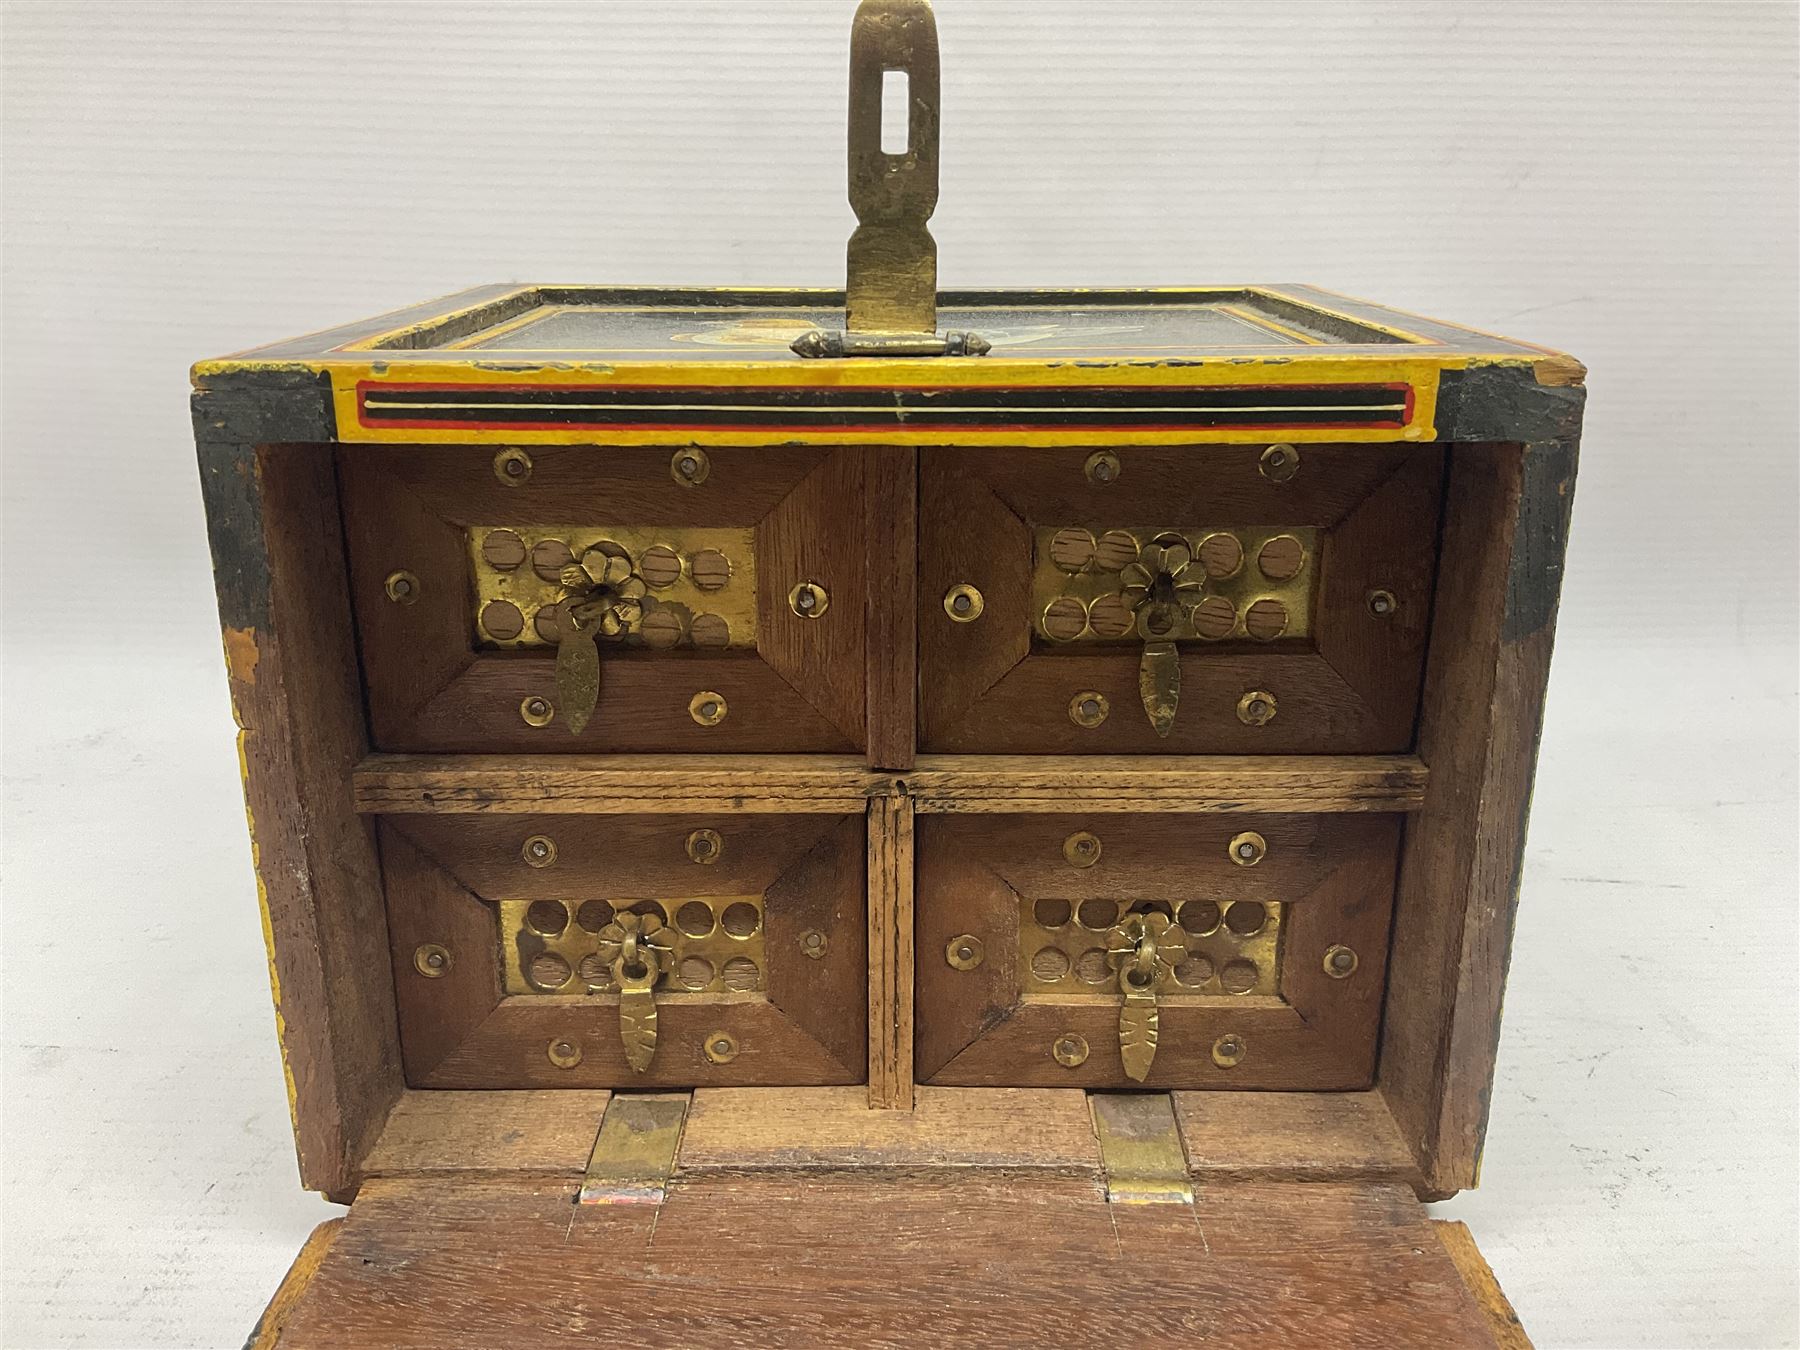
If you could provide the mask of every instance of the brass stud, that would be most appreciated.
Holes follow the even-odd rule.
[[[688,711],[695,722],[704,727],[716,726],[724,720],[727,714],[727,705],[722,695],[712,691],[701,691],[693,696],[688,705]]]
[[[946,958],[949,965],[960,971],[972,970],[980,966],[985,958],[985,946],[979,938],[971,934],[963,934],[951,939],[946,947]]]
[[[1102,851],[1101,841],[1093,833],[1081,831],[1072,834],[1065,839],[1062,851],[1067,862],[1074,867],[1085,869],[1094,865],[1100,858]]]
[[[554,705],[547,699],[541,696],[529,696],[520,703],[521,716],[526,723],[534,727],[542,727],[548,725],[554,717]]]
[[[1276,715],[1277,705],[1275,697],[1272,693],[1262,690],[1254,690],[1245,693],[1238,701],[1236,710],[1239,721],[1248,726],[1260,727],[1272,721]]]
[[[829,608],[830,600],[828,592],[816,583],[808,581],[797,584],[788,594],[788,603],[793,613],[802,618],[813,619],[821,617]]]
[[[1370,590],[1366,598],[1367,607],[1372,616],[1379,618],[1387,618],[1394,614],[1399,606],[1393,592],[1383,589]]]
[[[419,974],[427,978],[440,978],[449,973],[453,963],[451,953],[444,946],[434,943],[426,943],[417,947],[414,954],[414,965]]]
[[[514,447],[501,449],[494,457],[493,468],[496,478],[508,486],[521,486],[530,476],[534,462],[525,450]]]
[[[543,835],[534,835],[527,838],[521,846],[521,856],[528,865],[537,868],[543,868],[551,865],[556,860],[557,852],[556,845],[550,837]]]
[[[740,1048],[736,1038],[726,1031],[720,1030],[709,1033],[705,1039],[704,1052],[707,1059],[714,1064],[727,1064],[738,1056]]]
[[[1110,451],[1098,451],[1088,457],[1084,465],[1084,474],[1090,482],[1098,486],[1107,486],[1117,481],[1121,472],[1121,462],[1117,455]]]
[[[1089,1045],[1085,1038],[1075,1032],[1066,1032],[1054,1040],[1051,1052],[1057,1062],[1067,1068],[1075,1068],[1084,1063],[1089,1055]]]
[[[583,1056],[580,1042],[570,1037],[560,1037],[549,1042],[546,1053],[551,1063],[561,1069],[571,1069],[580,1064]]]
[[[1253,831],[1245,831],[1234,836],[1228,846],[1228,855],[1235,864],[1242,866],[1254,866],[1262,860],[1267,852],[1267,843],[1263,836]]]
[[[799,941],[803,954],[814,960],[822,959],[826,953],[828,945],[828,938],[821,930],[809,929],[801,933]]]
[[[1266,479],[1278,483],[1290,481],[1297,472],[1300,461],[1300,454],[1297,448],[1290,444],[1270,445],[1262,454],[1259,461],[1259,470]]]
[[[969,623],[979,618],[984,610],[984,601],[979,589],[965,583],[952,586],[946,593],[943,602],[944,611],[954,622]]]
[[[1241,1062],[1247,1052],[1247,1045],[1243,1037],[1235,1033],[1227,1033],[1216,1041],[1211,1052],[1213,1061],[1218,1067],[1228,1069],[1234,1067]]]
[[[696,447],[688,447],[675,452],[671,460],[671,474],[675,481],[686,486],[698,486],[706,481],[710,473],[710,460],[704,451]]]
[[[1355,972],[1359,963],[1359,958],[1354,950],[1346,946],[1334,944],[1325,951],[1323,962],[1324,972],[1333,979],[1345,979]]]
[[[1102,694],[1096,691],[1083,691],[1074,696],[1069,705],[1068,712],[1071,721],[1079,726],[1092,729],[1099,726],[1106,721],[1110,710],[1109,700]]]
[[[722,854],[723,848],[722,836],[716,831],[709,828],[692,831],[687,837],[685,843],[686,852],[690,859],[697,864],[708,865],[716,863]]]
[[[402,605],[410,605],[416,602],[421,588],[421,584],[418,577],[410,571],[401,570],[391,573],[385,580],[384,589],[388,598],[395,603]]]

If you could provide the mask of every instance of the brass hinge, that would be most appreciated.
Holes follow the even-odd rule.
[[[1089,1101],[1103,1165],[1109,1202],[1123,1204],[1194,1203],[1194,1196],[1186,1158],[1169,1093],[1148,1094],[1090,1094]]]
[[[582,1204],[661,1204],[674,1169],[691,1093],[650,1094],[615,1094],[610,1100],[589,1160],[578,1202]]]

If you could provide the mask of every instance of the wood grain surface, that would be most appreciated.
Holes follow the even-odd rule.
[[[1417,1168],[1379,1092],[1262,1093],[1258,1094],[1177,1092],[1171,1094],[1191,1172],[1204,1179],[1315,1181],[1372,1180],[1413,1181]]]
[[[408,1090],[396,1103],[379,1137],[362,1166],[364,1176],[410,1176],[481,1173],[580,1176],[584,1171],[611,1094],[605,1091],[479,1092]]]
[[[913,765],[917,736],[917,658],[915,602],[917,583],[917,449],[905,446],[870,446],[861,451],[865,482],[867,609],[866,617],[867,757],[872,767],[903,771]]]
[[[882,798],[870,802],[868,817],[868,1094],[871,1107],[909,1110],[913,1104],[914,1066],[914,814],[911,802],[900,798]]]
[[[1243,1350],[1328,1345],[1388,1350],[1494,1347],[1485,1319],[1413,1196],[1400,1186],[1222,1184],[1203,1188],[1194,1206],[1109,1206],[1092,1175],[1044,1172],[970,1174],[949,1179],[760,1173],[677,1177],[662,1207],[571,1205],[574,1181],[369,1182],[285,1330],[281,1350],[591,1345],[600,1337],[642,1346],[843,1345],[902,1348],[960,1342],[1007,1346],[1203,1343]]]
[[[874,1109],[860,1087],[773,1089],[703,1089],[695,1092],[683,1137],[679,1165],[684,1174],[704,1171],[983,1168],[1075,1171],[1097,1176],[1100,1159],[1084,1093],[1072,1090],[916,1088],[911,1111]]]
[[[353,775],[357,810],[386,813],[517,813],[546,811],[605,814],[683,811],[805,812],[842,813],[862,810],[866,797],[886,790],[886,781],[852,756],[794,755],[703,755],[671,756],[368,755]]]

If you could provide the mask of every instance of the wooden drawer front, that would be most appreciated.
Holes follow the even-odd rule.
[[[511,1088],[846,1084],[866,1079],[865,827],[863,815],[486,815],[382,817],[379,830],[405,1074],[414,1087]],[[619,985],[602,949],[616,914],[640,915],[633,927],[651,930],[646,914],[664,925],[660,936],[639,939],[665,949],[654,991],[655,1046],[645,1069],[631,1066],[622,1029]]]
[[[947,1085],[1337,1090],[1367,1087],[1372,1082],[1401,818],[1387,815],[1089,815],[921,816],[917,823],[916,1052],[919,1081]],[[1155,989],[1156,1047],[1145,1078],[1129,1075],[1121,1045],[1122,988],[1107,951],[1115,926],[1133,913],[1167,918]]]
[[[855,452],[829,449],[710,450],[701,483],[678,481],[668,450],[612,447],[534,447],[528,452],[476,447],[358,447],[340,452],[339,470],[353,593],[374,744],[380,749],[422,751],[842,752],[860,748],[864,739],[864,568],[860,470]],[[637,601],[622,632],[599,638],[600,687],[591,718],[578,733],[558,699],[555,670],[561,601],[590,595],[565,569],[598,551],[622,558],[624,598]]]
[[[919,635],[923,748],[930,751],[1025,753],[1386,753],[1411,747],[1422,671],[1436,554],[1444,454],[1436,445],[1131,448],[1098,465],[1085,450],[921,451]],[[1179,686],[1161,730],[1153,723],[1146,686],[1164,689],[1173,673]]]

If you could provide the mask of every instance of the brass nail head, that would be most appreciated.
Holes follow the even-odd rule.
[[[1235,1033],[1227,1033],[1216,1041],[1212,1049],[1212,1059],[1219,1068],[1232,1068],[1242,1061],[1247,1051],[1247,1045],[1243,1037]]]
[[[704,1051],[706,1058],[714,1064],[726,1064],[735,1059],[740,1052],[739,1042],[730,1033],[723,1031],[714,1031],[706,1037]]]
[[[416,602],[420,593],[421,585],[418,577],[410,571],[400,570],[392,573],[385,579],[384,590],[391,602],[402,605],[410,605]]]
[[[1383,618],[1391,616],[1398,608],[1397,600],[1391,591],[1383,589],[1370,590],[1366,598],[1368,610],[1374,617]]]
[[[1084,1063],[1089,1056],[1089,1045],[1085,1038],[1070,1031],[1058,1037],[1052,1044],[1052,1054],[1058,1063],[1068,1068],[1075,1068]]]
[[[1071,720],[1078,726],[1091,729],[1099,726],[1106,721],[1110,710],[1109,700],[1102,694],[1096,691],[1084,691],[1075,695],[1069,705],[1068,713]]]
[[[809,929],[801,934],[800,944],[803,954],[814,960],[822,959],[828,947],[828,939],[824,933],[816,929]]]
[[[414,954],[414,965],[419,974],[427,978],[440,978],[449,973],[453,963],[451,953],[444,946],[434,943],[426,943],[417,947]]]
[[[1270,481],[1280,483],[1289,481],[1296,475],[1300,461],[1300,453],[1295,446],[1288,444],[1270,445],[1262,454],[1259,461],[1259,472]]]
[[[556,845],[550,837],[543,835],[533,835],[526,839],[521,847],[521,856],[528,865],[537,868],[547,867],[556,861],[557,854]]]
[[[981,592],[974,586],[965,583],[952,586],[945,594],[943,605],[945,611],[952,621],[960,623],[972,622],[980,617],[984,609],[984,602]]]
[[[525,450],[514,447],[501,449],[494,457],[493,467],[496,478],[507,486],[520,486],[530,477],[534,462]]]
[[[788,602],[793,613],[802,618],[814,619],[821,617],[829,608],[831,598],[825,588],[811,581],[798,583],[789,593]]]
[[[1069,864],[1078,868],[1087,868],[1093,866],[1100,858],[1102,851],[1101,841],[1092,833],[1085,831],[1079,831],[1067,837],[1063,845],[1063,855]]]
[[[582,1051],[579,1041],[568,1037],[553,1039],[547,1047],[547,1056],[551,1063],[560,1069],[570,1069],[580,1064],[582,1057]]]
[[[1359,963],[1359,959],[1354,949],[1335,943],[1327,949],[1324,956],[1323,965],[1324,972],[1333,979],[1345,979],[1355,972]]]
[[[686,852],[690,859],[697,864],[708,865],[716,863],[722,854],[723,846],[722,836],[716,831],[708,828],[693,831],[687,837],[685,843]]]
[[[542,727],[549,724],[554,716],[554,705],[547,699],[541,696],[529,696],[521,702],[520,708],[521,716],[526,723],[534,727]]]
[[[1088,457],[1084,466],[1084,473],[1088,480],[1098,486],[1107,486],[1117,481],[1121,472],[1121,462],[1118,456],[1110,451],[1098,451]]]
[[[1239,700],[1237,706],[1237,715],[1240,722],[1248,726],[1264,726],[1275,718],[1278,705],[1273,694],[1263,690],[1254,690],[1245,693]]]
[[[727,714],[727,705],[722,695],[712,691],[701,691],[691,698],[688,705],[689,714],[697,724],[707,727],[716,726],[724,720]]]
[[[1240,866],[1253,866],[1260,862],[1267,853],[1267,843],[1263,836],[1253,831],[1247,831],[1238,834],[1232,838],[1228,847],[1229,856],[1234,863]]]
[[[979,938],[971,934],[963,934],[952,938],[946,946],[946,958],[950,966],[961,971],[972,970],[980,966],[985,958],[985,946]]]
[[[710,473],[710,460],[706,453],[697,447],[690,447],[676,451],[671,460],[671,474],[675,481],[687,486],[698,486],[706,481]]]

